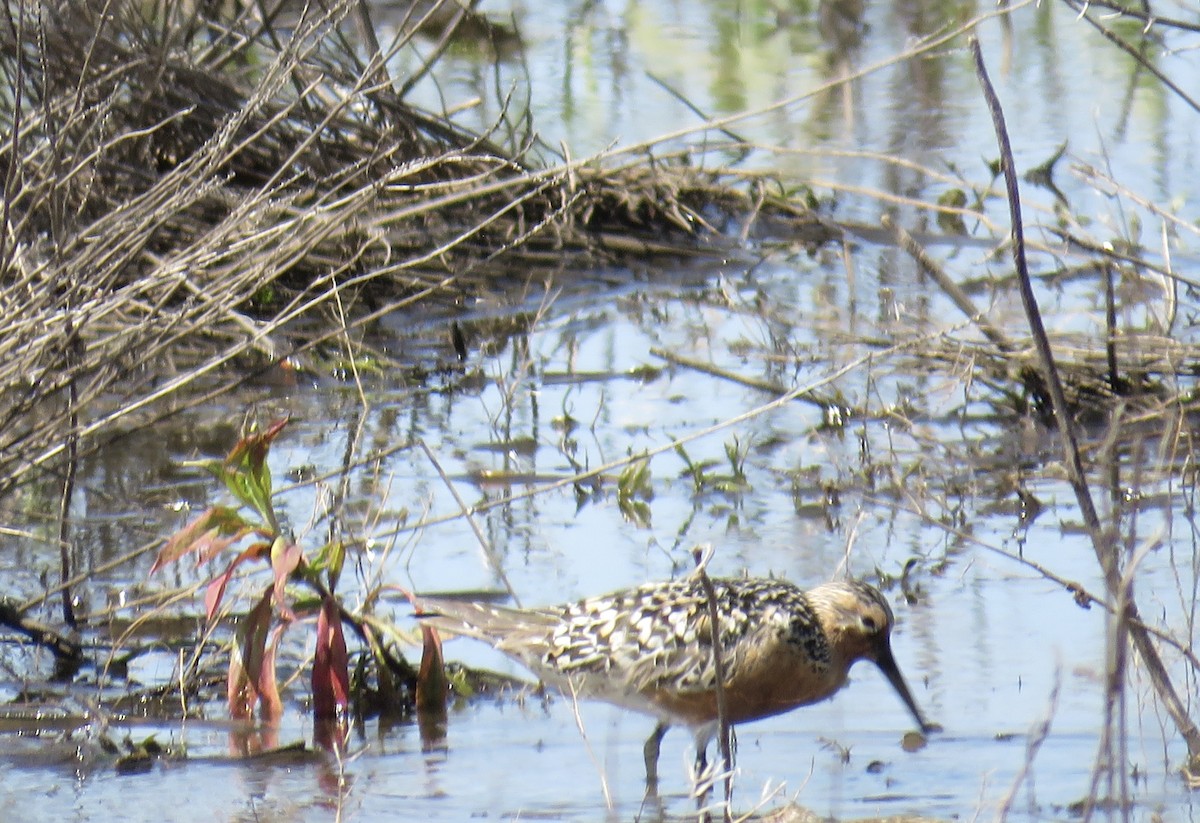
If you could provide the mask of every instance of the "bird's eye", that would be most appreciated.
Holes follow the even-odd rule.
[[[877,624],[874,618],[867,615],[865,615],[860,618],[862,627],[869,633],[873,633],[877,631]]]

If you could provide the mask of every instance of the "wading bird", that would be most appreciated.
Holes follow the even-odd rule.
[[[655,786],[660,743],[669,725],[686,725],[695,735],[699,773],[706,763],[706,747],[718,731],[717,665],[714,661],[709,603],[703,579],[696,575],[677,580],[649,584],[553,608],[516,609],[439,597],[419,597],[423,621],[449,632],[484,640],[530,669],[543,681],[573,695],[605,701],[656,716],[659,722],[643,748],[649,786]],[[784,580],[761,579],[711,579],[716,602],[727,719],[730,725],[771,716],[830,698],[845,684],[852,664],[869,659],[881,670],[925,733],[935,728],[925,721],[899,670],[889,642],[894,616],[884,596],[874,587],[858,581],[830,582],[805,591]]]

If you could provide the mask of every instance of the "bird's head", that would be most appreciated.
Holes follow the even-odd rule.
[[[837,581],[822,585],[808,592],[807,597],[817,613],[831,645],[848,666],[859,659],[869,659],[882,671],[924,732],[934,731],[937,727],[925,720],[902,675],[891,649],[890,636],[895,621],[890,605],[881,593],[871,585],[858,581]]]

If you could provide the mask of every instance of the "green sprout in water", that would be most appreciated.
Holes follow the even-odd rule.
[[[749,446],[744,446],[737,437],[723,445],[729,468],[728,474],[713,471],[719,464],[714,460],[695,462],[681,445],[676,446],[675,451],[685,463],[684,474],[692,479],[693,493],[698,495],[713,491],[729,495],[736,495],[749,491],[752,487],[745,474],[745,463],[749,450]]]
[[[654,499],[649,460],[643,457],[627,466],[618,477],[617,490],[617,499],[619,508],[623,516],[641,528],[648,528],[651,522],[651,512],[649,501]]]

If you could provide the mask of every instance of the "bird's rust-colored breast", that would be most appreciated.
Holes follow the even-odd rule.
[[[846,681],[846,669],[842,666],[826,666],[818,664],[781,640],[747,651],[730,661],[725,692],[729,722],[737,723],[772,716],[831,697]],[[711,722],[718,718],[716,688],[690,690],[674,688],[669,684],[658,683],[641,691],[642,695],[662,713],[692,725]]]

